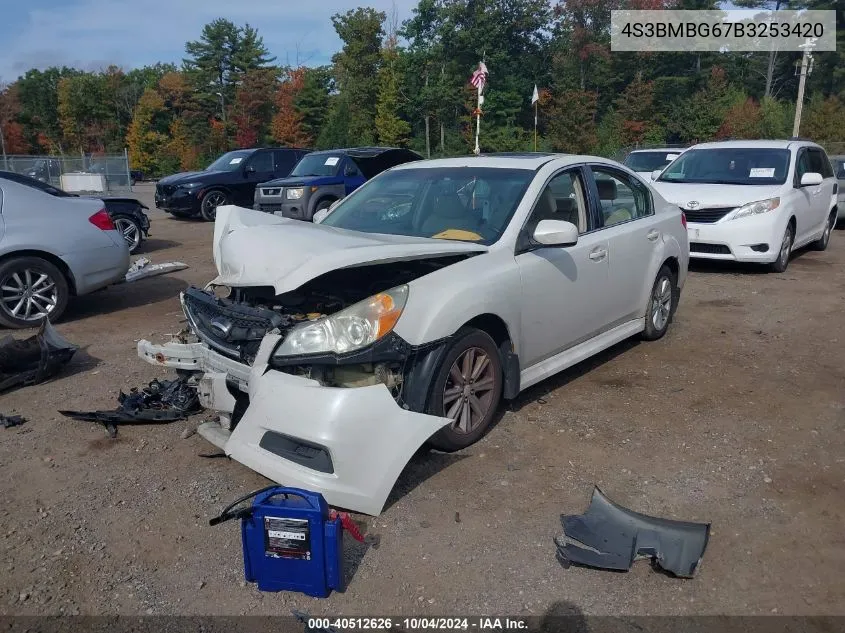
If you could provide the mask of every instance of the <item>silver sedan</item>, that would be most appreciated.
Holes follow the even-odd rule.
[[[23,184],[11,175],[0,172],[0,325],[12,328],[24,328],[36,325],[48,316],[53,322],[62,315],[71,296],[87,294],[122,280],[129,266],[129,252],[126,242],[114,226],[101,200],[51,195],[48,191]]]

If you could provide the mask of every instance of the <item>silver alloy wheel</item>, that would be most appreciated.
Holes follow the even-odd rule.
[[[792,229],[790,224],[785,232],[778,259],[779,263],[784,267],[788,262],[791,251],[792,239]]]
[[[495,383],[494,366],[486,351],[477,347],[470,347],[458,356],[452,365],[443,391],[443,405],[446,417],[453,420],[451,428],[460,433],[467,434],[473,432],[485,418],[493,404],[493,391]]]
[[[32,267],[13,271],[0,281],[0,308],[14,319],[37,322],[52,312],[58,303],[58,291],[55,281],[47,274]]]
[[[130,252],[133,252],[137,247],[139,245],[141,236],[139,227],[132,221],[126,218],[116,218],[113,222],[116,229],[121,233],[129,248]]]
[[[669,320],[672,308],[673,295],[672,292],[672,284],[669,277],[664,275],[656,285],[652,298],[652,303],[651,316],[653,325],[658,331],[662,331],[666,326]]]
[[[214,220],[216,213],[216,208],[226,202],[226,198],[224,194],[218,191],[211,191],[203,199],[202,203],[203,211],[203,215],[210,220]]]

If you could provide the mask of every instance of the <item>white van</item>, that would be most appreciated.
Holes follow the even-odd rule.
[[[809,244],[820,251],[826,249],[837,218],[837,183],[831,163],[823,148],[812,142],[800,140],[761,141],[730,141],[700,144],[689,149],[662,171],[653,173],[653,185],[664,198],[680,207],[687,217],[691,257],[761,263],[768,264],[774,272],[786,271],[791,250]]]

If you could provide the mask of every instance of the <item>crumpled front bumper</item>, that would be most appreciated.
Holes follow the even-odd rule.
[[[231,413],[235,401],[227,384],[228,371],[240,389],[249,392],[249,404],[232,432],[215,423],[200,426],[199,433],[222,448],[227,455],[279,484],[320,492],[331,505],[373,515],[380,513],[395,482],[411,457],[427,439],[451,421],[444,418],[403,410],[384,385],[350,388],[323,387],[316,381],[268,369],[267,362],[279,336],[269,335],[263,341],[252,369],[220,355],[200,343],[155,345],[143,340],[138,343],[139,356],[151,364],[206,372],[200,384],[200,397],[206,407]],[[243,369],[249,372],[243,381]]]

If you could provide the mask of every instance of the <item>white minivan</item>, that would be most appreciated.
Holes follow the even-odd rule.
[[[837,183],[831,163],[823,148],[812,142],[800,140],[728,141],[700,144],[690,148],[661,172],[653,175],[653,185],[665,199],[679,206],[686,213],[691,257],[769,264],[774,272],[786,271],[792,250],[808,244],[819,250],[826,249],[837,218]]]

